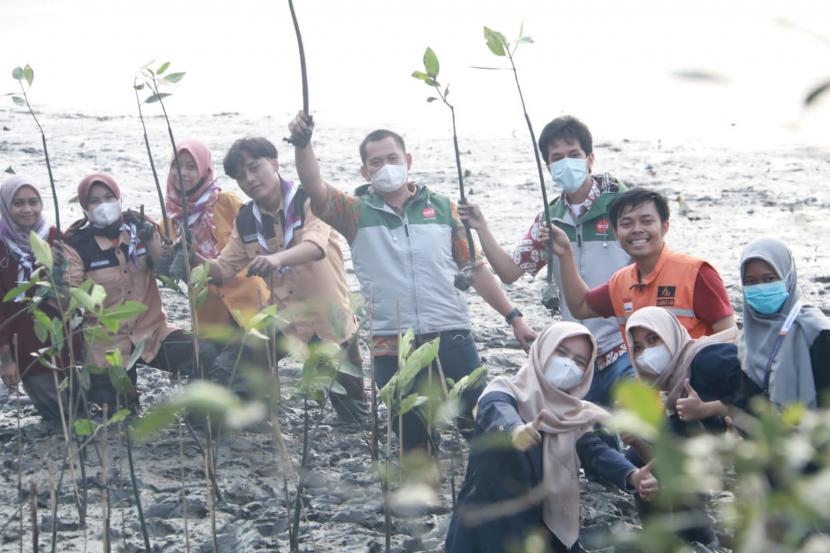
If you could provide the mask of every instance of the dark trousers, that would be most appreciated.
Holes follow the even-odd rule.
[[[481,360],[476,350],[474,341],[469,330],[452,330],[441,332],[438,356],[445,377],[451,378],[456,382],[477,368],[481,366]],[[413,409],[402,416],[403,437],[400,444],[404,452],[410,452],[416,449],[426,449],[430,441],[437,442],[437,436],[430,436],[427,431],[427,423],[421,410]],[[397,356],[385,355],[376,357],[374,361],[377,387],[382,389],[398,370]],[[473,425],[472,420],[472,411],[484,386],[466,390],[460,398],[460,425],[471,429]],[[431,367],[423,369],[416,378],[413,385],[413,391],[426,388],[431,370],[433,382],[440,384],[437,368],[434,363]],[[440,334],[416,335],[414,348],[433,339]],[[398,424],[393,424],[394,432],[399,433]]]

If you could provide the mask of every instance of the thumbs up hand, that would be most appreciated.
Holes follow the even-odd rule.
[[[545,412],[543,409],[536,417],[533,421],[515,427],[512,432],[512,436],[513,446],[520,451],[526,451],[541,442],[542,437],[539,428],[542,423]]]
[[[657,480],[651,472],[654,461],[654,459],[644,466],[631,472],[628,478],[629,484],[631,487],[635,488],[641,499],[645,501],[651,501],[656,498],[657,493],[659,489],[659,484]]]
[[[683,421],[696,421],[711,416],[708,410],[707,402],[702,401],[699,395],[690,384],[688,377],[684,382],[684,386],[688,397],[677,399],[675,409],[679,418]]]

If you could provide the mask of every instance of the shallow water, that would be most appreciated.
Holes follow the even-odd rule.
[[[792,246],[798,263],[800,282],[808,301],[830,311],[830,266],[824,253],[829,224],[830,190],[822,182],[830,167],[830,151],[802,146],[750,149],[713,147],[699,142],[605,141],[597,137],[595,169],[612,173],[628,184],[654,188],[669,196],[674,213],[667,241],[673,249],[708,259],[721,273],[735,305],[739,304],[737,264],[741,246],[762,233],[780,236]],[[308,485],[309,509],[303,548],[324,551],[381,551],[383,540],[382,496],[371,470],[364,429],[342,426],[327,413],[311,448],[313,474]],[[149,215],[160,213],[137,118],[116,116],[96,117],[66,113],[44,115],[64,226],[81,213],[78,204],[71,202],[76,184],[85,173],[101,170],[113,173],[123,188],[126,206],[136,208],[143,203]],[[288,548],[280,463],[267,434],[246,432],[220,439],[218,479],[225,498],[217,513],[221,551],[262,551]],[[463,138],[462,147],[470,197],[483,207],[498,238],[508,247],[523,233],[539,207],[535,166],[524,135],[482,140]],[[179,488],[178,449],[175,433],[168,431],[147,445],[136,447],[138,477],[155,551],[183,551],[183,521],[177,501]],[[227,114],[207,116],[174,116],[176,137],[202,139],[213,149],[218,174],[222,155],[237,136],[263,134],[279,144],[283,177],[294,177],[291,149],[278,141],[285,135],[285,120]],[[364,131],[350,127],[328,128],[319,120],[315,142],[325,179],[346,190],[359,185],[357,147]],[[39,139],[29,119],[19,111],[1,110],[0,165],[31,174],[48,186]],[[471,313],[477,344],[493,375],[517,370],[524,358],[501,318],[471,293]],[[415,180],[455,197],[455,169],[449,136],[417,132],[407,135]],[[59,466],[62,438],[48,433],[28,406],[22,420],[24,444],[23,481],[38,483],[41,519],[48,514],[48,463]],[[16,550],[15,491],[17,456],[13,402],[4,401],[0,413],[0,446],[3,464],[0,511],[0,550]],[[395,520],[395,548],[400,551],[439,551],[448,521],[450,459],[444,451],[443,510],[436,514]],[[139,551],[142,545],[135,514],[128,506],[129,494],[122,449],[112,438],[113,480],[113,540],[116,550]],[[185,438],[190,535],[193,551],[210,551],[210,529],[201,459],[191,438]],[[584,500],[583,525],[592,529],[607,528],[615,519],[637,524],[630,498],[591,484]],[[523,278],[506,289],[534,327],[541,328],[550,318],[538,302],[541,279]],[[102,517],[97,457],[90,453],[87,470],[90,498],[86,549],[99,548]],[[60,499],[59,551],[83,551],[83,532],[77,529],[70,488],[65,482]],[[139,381],[145,407],[154,404],[172,390],[167,376],[146,368]],[[297,459],[302,428],[300,400],[289,399],[282,420],[292,458]],[[170,151],[162,118],[148,119],[157,167],[165,180]],[[165,291],[165,305],[172,320],[187,325],[186,306],[180,297]],[[289,396],[299,374],[295,363],[287,363],[282,374]],[[463,448],[455,468],[457,487],[463,475]],[[28,544],[30,528],[29,514],[24,514],[24,539]],[[677,199],[682,194],[688,212],[679,214]],[[358,289],[347,254],[351,287]],[[238,190],[234,182],[222,179],[224,189]],[[40,545],[49,543],[48,531],[43,527]],[[452,438],[447,433],[444,444],[450,449]]]

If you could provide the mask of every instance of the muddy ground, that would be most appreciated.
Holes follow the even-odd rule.
[[[800,283],[808,301],[830,310],[830,266],[824,254],[829,225],[830,191],[823,181],[830,168],[830,151],[790,145],[757,149],[650,141],[606,140],[597,135],[595,170],[610,172],[628,184],[655,188],[670,197],[673,214],[668,241],[672,248],[708,259],[721,273],[740,315],[737,260],[742,244],[759,235],[777,235],[788,241],[796,254]],[[384,539],[383,499],[368,450],[368,425],[344,424],[326,410],[311,446],[307,492],[309,507],[302,525],[301,548],[310,551],[382,551]],[[253,429],[223,436],[218,441],[217,470],[222,499],[215,507],[219,551],[288,551],[287,519],[283,486],[284,469],[266,424]],[[92,117],[69,113],[41,115],[47,133],[64,224],[81,214],[73,200],[76,183],[88,172],[103,170],[113,173],[123,187],[126,206],[137,208],[142,202],[150,214],[159,212],[139,124],[134,117]],[[484,207],[497,236],[509,247],[526,228],[539,206],[535,167],[523,134],[492,139],[460,138],[470,197]],[[185,551],[184,521],[181,503],[178,433],[173,427],[146,444],[134,447],[137,476],[154,552]],[[51,471],[59,471],[64,441],[56,430],[43,424],[23,395],[21,419],[23,487],[37,486],[39,541],[42,552],[52,543],[48,491]],[[31,551],[32,521],[27,501],[24,511],[21,546],[16,487],[18,460],[16,397],[3,390],[0,400],[0,551]],[[289,115],[253,120],[234,113],[174,118],[176,137],[202,139],[214,151],[216,170],[221,175],[221,157],[235,138],[246,135],[266,135],[279,145],[283,176],[294,177],[291,150],[281,142]],[[451,465],[456,487],[462,480],[467,447],[445,432],[442,448],[442,505],[425,515],[393,518],[393,551],[441,551],[449,519]],[[68,472],[59,496],[57,551],[101,551],[103,521],[101,467],[95,451],[89,451],[86,466],[89,505],[85,529],[80,527]],[[115,430],[110,435],[109,460],[112,542],[114,551],[142,551],[143,545],[128,479],[125,451]],[[478,348],[492,375],[514,372],[525,358],[502,319],[473,294],[469,294],[472,323]],[[345,190],[359,185],[357,144],[371,128],[327,128],[318,120],[316,147],[326,179]],[[414,178],[454,197],[455,168],[448,134],[402,129],[414,158]],[[39,140],[29,120],[18,111],[1,111],[0,165],[35,175],[48,184]],[[190,550],[213,551],[202,456],[194,439],[184,435],[184,461]],[[582,511],[585,542],[616,525],[635,526],[639,523],[631,498],[597,483],[584,482]],[[302,433],[302,403],[296,389],[299,367],[296,361],[286,361],[281,368],[284,402],[280,419],[294,466],[298,464]],[[506,290],[534,327],[540,328],[551,319],[538,302],[541,279],[523,278]],[[166,374],[142,366],[139,385],[145,410],[174,391]],[[157,167],[165,179],[170,149],[162,119],[148,119]],[[165,291],[165,306],[172,321],[188,326],[186,304],[179,295]],[[356,279],[347,260],[350,285],[357,291]],[[238,190],[234,182],[223,179],[223,189]],[[711,504],[731,499],[726,493]]]

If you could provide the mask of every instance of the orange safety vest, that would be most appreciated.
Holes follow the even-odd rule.
[[[647,306],[664,307],[673,313],[688,331],[692,338],[696,339],[713,333],[713,329],[694,315],[694,290],[699,270],[705,262],[699,259],[671,251],[665,245],[653,271],[641,280],[636,264],[629,265],[615,272],[609,281],[609,289],[613,307],[623,338],[626,336],[625,327],[629,316],[635,311]]]

